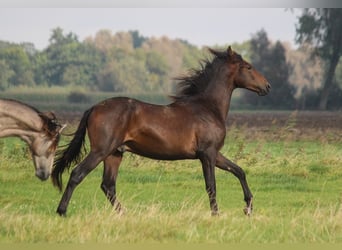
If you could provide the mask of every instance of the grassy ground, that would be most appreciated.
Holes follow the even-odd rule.
[[[119,214],[113,211],[99,187],[102,174],[102,166],[98,166],[77,188],[71,200],[66,218],[60,218],[55,213],[61,194],[52,186],[50,181],[40,182],[34,175],[33,164],[23,143],[15,139],[1,139],[0,147],[0,242],[57,242],[69,243],[92,242],[139,243],[143,242],[240,243],[293,243],[342,242],[342,157],[342,145],[341,136],[327,138],[294,138],[291,133],[280,129],[275,132],[263,132],[247,138],[242,135],[243,128],[232,128],[229,133],[226,144],[222,152],[244,168],[255,199],[253,215],[249,218],[244,215],[242,210],[244,206],[242,191],[239,182],[233,175],[217,169],[217,199],[221,214],[217,217],[211,217],[201,169],[198,161],[187,161],[165,162],[155,161],[127,154],[121,166],[117,185],[118,197],[124,208],[124,212]],[[67,173],[64,177],[64,183],[69,178]]]

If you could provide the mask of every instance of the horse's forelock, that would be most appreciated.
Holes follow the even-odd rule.
[[[53,112],[49,112],[47,113],[41,113],[39,114],[41,118],[43,121],[43,130],[51,137],[55,137],[58,133],[59,135],[59,131],[62,126],[58,121],[54,113]]]

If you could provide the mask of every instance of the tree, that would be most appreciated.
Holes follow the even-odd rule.
[[[181,70],[183,65],[183,55],[185,46],[183,42],[179,40],[172,40],[166,37],[162,37],[158,39],[156,38],[147,39],[142,46],[142,49],[147,53],[153,51],[163,57],[165,61],[168,66],[167,79],[171,79],[181,74]],[[172,87],[169,80],[169,82],[164,83],[164,91],[171,93]]]
[[[260,108],[289,109],[293,108],[295,105],[295,98],[294,100],[295,89],[289,82],[289,77],[291,70],[291,66],[287,63],[285,55],[285,50],[283,46],[279,41],[272,45],[269,40],[265,31],[261,30],[250,40],[252,53],[251,56],[251,62],[253,66],[265,76],[272,86],[272,90],[268,96],[261,98],[254,93],[247,91],[243,91],[243,100],[255,108]]]
[[[71,33],[64,35],[62,29],[58,27],[52,30],[52,34],[49,40],[50,44],[44,52],[46,55],[46,64],[42,65],[44,74],[47,81],[49,85],[64,85],[63,80],[63,75],[66,69],[70,64],[71,61],[76,61],[77,55],[75,52],[78,42],[77,36]]]
[[[136,50],[136,48],[140,48],[142,45],[147,39],[147,38],[140,35],[139,32],[140,31],[135,30],[133,31],[128,32],[130,33],[133,41],[133,46]]]
[[[291,84],[295,85],[297,90],[296,98],[301,98],[303,95],[303,89],[316,91],[321,85],[323,77],[323,64],[322,60],[318,57],[314,58],[310,55],[312,51],[311,47],[305,45],[300,47],[296,49],[291,49],[290,44],[286,49],[286,57],[288,62],[292,65],[293,69],[289,78]]]
[[[32,86],[35,84],[33,78],[32,66],[31,61],[29,56],[26,52],[21,46],[13,44],[3,44],[0,48],[0,60],[2,60],[2,64],[7,66],[0,71],[5,74],[4,79],[8,82],[2,84],[4,89],[4,86],[17,86],[21,85]]]
[[[147,52],[146,57],[146,66],[149,72],[152,73],[160,75],[165,75],[168,73],[169,67],[163,56],[153,51],[150,52]]]
[[[14,75],[14,71],[10,69],[10,68],[5,61],[6,60],[0,60],[0,90],[6,90],[9,86],[10,84],[9,79]]]
[[[320,94],[319,109],[323,110],[327,109],[328,99],[333,89],[337,89],[334,86],[334,79],[335,73],[342,51],[342,34],[341,30],[342,24],[342,8],[337,8],[335,9],[327,8],[325,9],[304,9],[302,14],[298,20],[298,25],[296,29],[297,36],[296,39],[298,43],[309,43],[316,48],[314,55],[317,55],[327,62],[327,67],[325,70],[325,75],[323,85]]]
[[[81,43],[75,34],[71,33],[64,35],[61,28],[57,28],[52,31],[49,45],[45,51],[40,56],[39,62],[41,66],[40,72],[44,75],[48,85],[58,85],[62,86],[67,85],[72,85],[93,87],[96,81],[96,74],[101,66],[102,59],[100,51],[96,49],[93,45],[88,42]]]
[[[203,60],[204,54],[206,54],[208,52],[206,48],[204,48],[201,50],[197,47],[191,44],[185,40],[181,40],[182,46],[183,44],[183,49],[182,68],[185,70],[187,70],[198,67],[201,60]],[[224,47],[227,48],[227,46]]]

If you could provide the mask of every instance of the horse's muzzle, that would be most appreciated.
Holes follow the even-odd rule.
[[[42,181],[46,181],[49,177],[50,175],[51,174],[44,171],[36,171],[36,175],[35,173],[36,177],[37,177]]]
[[[258,93],[259,96],[264,96],[268,94],[270,92],[271,86],[268,82],[265,87],[266,88],[260,88],[260,91]]]

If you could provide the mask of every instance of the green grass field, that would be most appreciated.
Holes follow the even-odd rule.
[[[61,195],[52,185],[50,181],[41,182],[34,175],[34,168],[25,145],[17,139],[0,139],[0,242],[48,243],[86,243],[90,242],[121,243],[163,242],[204,243],[342,243],[342,137],[298,139],[281,130],[260,133],[248,138],[242,135],[243,129],[233,128],[228,134],[226,144],[222,152],[245,169],[250,187],[254,195],[254,214],[250,217],[246,217],[243,212],[244,203],[242,191],[239,182],[233,175],[217,169],[217,199],[221,216],[211,217],[201,169],[199,161],[183,161],[167,162],[155,161],[133,155],[126,154],[120,169],[117,186],[118,198],[124,207],[124,212],[119,214],[113,211],[99,187],[101,182],[103,166],[99,165],[77,188],[71,200],[66,218],[59,217],[55,212]],[[68,173],[65,173],[63,181],[67,183]],[[70,138],[63,138],[62,145]]]

